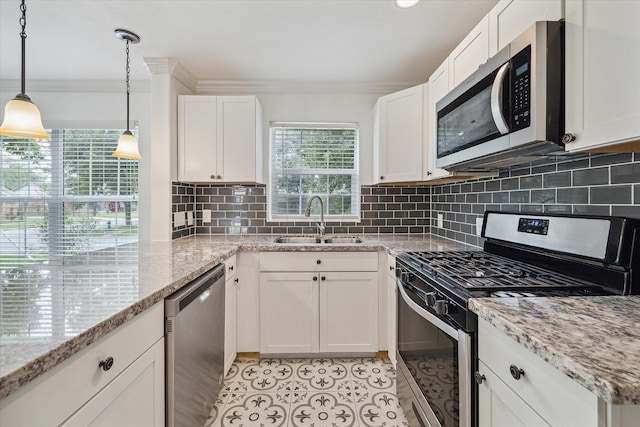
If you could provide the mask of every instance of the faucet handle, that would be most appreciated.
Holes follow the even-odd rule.
[[[320,234],[320,235],[324,235],[325,230],[325,226],[324,226],[320,223],[316,223],[317,228],[318,227]]]

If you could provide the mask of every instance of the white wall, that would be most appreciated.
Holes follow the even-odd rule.
[[[263,149],[264,157],[263,168],[265,172],[265,180],[268,176],[269,128],[269,123],[273,121],[326,122],[352,122],[359,123],[360,173],[361,184],[372,184],[373,134],[373,107],[380,95],[376,94],[350,93],[329,93],[325,94],[311,93],[287,93],[285,94],[259,94],[258,97],[263,107]]]

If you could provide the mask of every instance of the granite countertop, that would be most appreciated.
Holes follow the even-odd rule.
[[[595,296],[591,297],[570,297],[486,298],[470,299],[469,306],[476,314],[574,380],[610,404],[640,404],[640,327],[640,296]]]
[[[33,264],[14,273],[15,277],[4,277],[8,282],[14,279],[14,286],[4,286],[1,296],[5,303],[11,301],[12,310],[0,310],[0,399],[8,395],[153,305],[240,250],[263,251],[372,251],[386,250],[395,255],[405,251],[427,251],[466,250],[474,248],[432,235],[365,235],[363,244],[273,244],[274,236],[258,235],[229,236],[223,235],[189,237],[173,241],[131,244],[42,264]]]

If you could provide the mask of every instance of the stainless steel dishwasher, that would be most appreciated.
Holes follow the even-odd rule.
[[[219,265],[165,299],[166,337],[166,391],[167,427],[202,426],[211,410],[222,386],[224,375],[224,332],[225,272],[224,265]]]

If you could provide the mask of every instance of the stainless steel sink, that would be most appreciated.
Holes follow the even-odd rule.
[[[362,239],[356,236],[336,236],[334,237],[328,237],[324,238],[324,243],[329,244],[354,244],[363,243]]]
[[[274,239],[273,243],[284,244],[318,244],[323,242],[319,237],[313,236],[281,236]]]
[[[312,236],[281,236],[274,239],[272,243],[281,244],[356,244],[363,243],[363,241],[360,237],[354,236],[330,236],[326,237]]]

